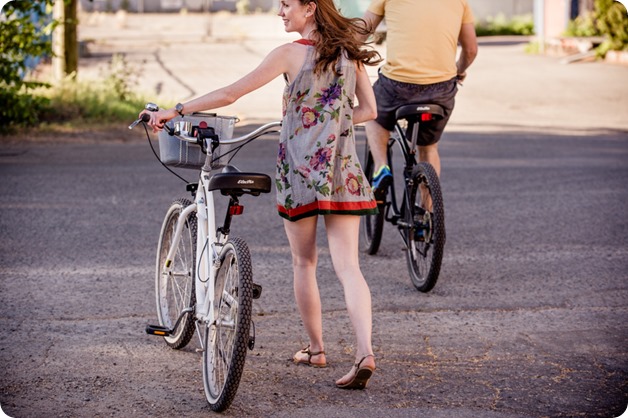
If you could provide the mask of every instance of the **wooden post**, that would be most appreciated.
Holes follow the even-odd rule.
[[[52,58],[53,74],[55,81],[59,82],[66,76],[77,72],[78,68],[78,46],[77,25],[78,21],[77,14],[77,0],[55,0],[53,7],[53,19],[60,22],[53,32],[52,41],[53,56]]]
[[[65,0],[64,40],[65,48],[65,74],[68,75],[77,73],[78,69],[78,39],[77,26],[78,22],[77,7],[77,0]]]

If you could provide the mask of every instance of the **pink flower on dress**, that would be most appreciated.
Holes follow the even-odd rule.
[[[310,177],[311,169],[305,166],[300,166],[296,168],[297,171],[304,179],[308,179]]]
[[[310,160],[310,165],[314,171],[319,171],[327,167],[332,157],[332,149],[328,147],[323,148],[319,148],[314,155]]]
[[[319,117],[320,116],[319,112],[314,109],[310,108],[304,106],[301,110],[302,114],[302,123],[305,128],[309,128],[316,125]]]
[[[345,182],[347,189],[350,193],[354,195],[359,196],[361,190],[360,183],[358,179],[353,173],[349,173]]]

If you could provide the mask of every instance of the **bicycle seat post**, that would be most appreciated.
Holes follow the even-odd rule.
[[[417,121],[408,120],[408,130],[410,130],[411,142],[410,149],[410,153],[414,155],[416,152],[418,139],[419,127],[419,123],[418,119]]]

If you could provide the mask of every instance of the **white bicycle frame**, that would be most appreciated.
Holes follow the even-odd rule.
[[[170,267],[180,240],[185,222],[192,213],[196,213],[197,217],[196,265],[195,280],[196,303],[195,314],[198,329],[198,323],[212,324],[216,321],[214,305],[215,296],[214,291],[216,274],[220,266],[219,255],[222,247],[229,237],[223,232],[217,231],[216,224],[213,191],[209,190],[209,182],[211,170],[211,164],[205,164],[200,173],[198,186],[193,203],[182,210],[178,218],[172,244],[166,258],[164,271],[170,271]],[[222,144],[235,144],[254,139],[266,133],[278,132],[277,128],[281,126],[281,122],[272,122],[262,126],[254,131],[242,136],[221,141]],[[181,140],[196,143],[197,138],[184,135],[175,135]],[[206,144],[207,154],[207,161],[212,161],[211,147]],[[208,231],[215,231],[215,237],[210,239]],[[205,254],[212,255],[203,257]]]

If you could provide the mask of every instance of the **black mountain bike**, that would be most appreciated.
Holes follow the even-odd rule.
[[[399,199],[393,183],[388,189],[383,199],[378,202],[379,214],[364,216],[361,225],[361,249],[372,255],[376,254],[381,243],[384,221],[391,223],[397,227],[405,245],[407,265],[413,285],[421,292],[428,292],[435,286],[440,272],[446,235],[443,201],[438,175],[430,163],[418,161],[418,152],[419,124],[426,123],[443,118],[444,112],[441,106],[434,104],[416,104],[401,105],[396,112],[396,123],[395,130],[388,143],[387,156],[388,164],[394,175],[393,150],[396,144],[403,157],[403,188]],[[375,168],[370,149],[367,143],[364,164],[365,173],[371,185]]]

